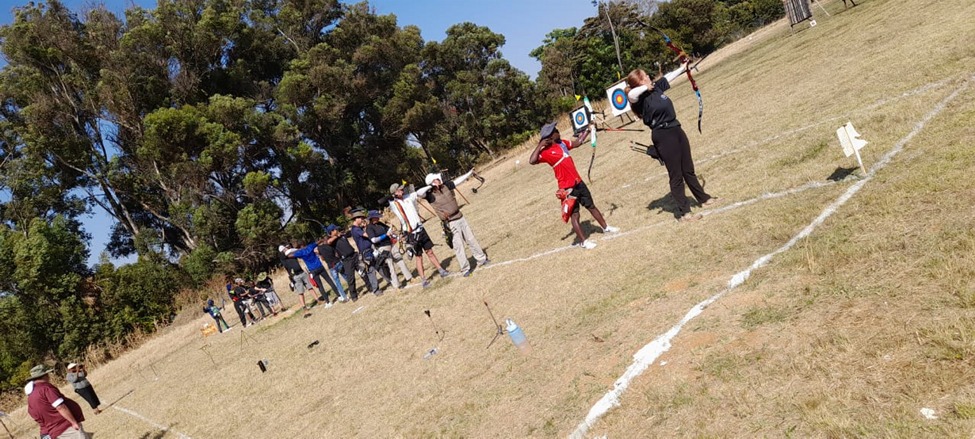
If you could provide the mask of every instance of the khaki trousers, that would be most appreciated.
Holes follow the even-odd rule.
[[[386,258],[386,262],[391,278],[390,280],[393,286],[398,289],[400,288],[400,284],[396,270],[396,266],[398,266],[400,271],[403,273],[406,283],[410,282],[413,276],[410,270],[405,264],[397,246],[382,246],[378,247],[377,252],[388,251],[390,252],[390,257]]]
[[[82,430],[80,430],[70,427],[56,438],[58,439],[88,439],[88,434]]]
[[[469,246],[473,255],[478,262],[482,263],[487,260],[487,256],[483,251],[472,231],[465,217],[456,220],[450,221],[449,226],[453,234],[453,248],[462,273],[470,270],[470,266],[465,249],[465,243]]]

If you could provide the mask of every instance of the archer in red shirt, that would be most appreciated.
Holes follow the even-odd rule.
[[[605,233],[615,233],[620,230],[616,227],[608,226],[600,211],[596,208],[588,188],[579,175],[569,151],[581,145],[589,136],[589,130],[580,132],[572,142],[562,140],[554,122],[542,127],[540,134],[541,138],[538,145],[532,153],[528,163],[533,165],[543,162],[550,165],[553,169],[559,188],[559,198],[565,198],[563,217],[568,215],[578,239],[583,248],[590,249],[596,247],[596,243],[586,238],[579,221],[579,205],[586,207]]]

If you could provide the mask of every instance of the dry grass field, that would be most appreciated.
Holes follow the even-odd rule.
[[[649,141],[648,132],[600,132],[591,191],[610,224],[623,228],[619,235],[602,235],[584,212],[598,246],[594,251],[571,248],[571,229],[560,222],[552,172],[547,166],[527,166],[530,144],[517,148],[483,174],[489,180],[475,196],[465,184],[465,214],[494,263],[466,278],[436,279],[431,289],[412,288],[312,312],[306,319],[300,313],[202,340],[197,327],[209,318],[164,332],[145,345],[92,372],[91,379],[103,400],[114,406],[85,424],[96,438],[568,437],[949,437],[972,437],[975,432],[975,120],[975,4],[970,0],[864,0],[847,11],[839,0],[825,1],[830,18],[814,7],[818,25],[777,23],[705,60],[698,76],[705,103],[703,135],[694,130],[697,103],[688,84],[678,81],[670,93],[689,134],[699,173],[722,202],[697,223],[678,225],[673,219],[664,168],[627,148],[629,140]],[[498,318],[511,317],[525,330],[534,350],[525,356],[505,337],[486,349],[495,331],[484,300]],[[834,130],[850,120],[870,143],[862,152],[867,174],[841,153]],[[640,350],[675,327],[698,303],[716,298],[661,343],[660,353],[641,374],[624,375]],[[34,423],[19,409],[7,421],[18,438],[36,437]],[[587,414],[607,392],[622,388],[615,406],[586,426]],[[590,148],[579,148],[573,155],[582,174],[589,162]],[[435,249],[453,272],[458,267],[446,245]],[[296,301],[281,277],[276,284],[293,309]],[[932,408],[937,419],[923,417],[921,408]],[[425,311],[445,334],[441,341]],[[269,360],[266,374],[254,363]]]

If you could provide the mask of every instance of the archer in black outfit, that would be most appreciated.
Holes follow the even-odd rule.
[[[349,233],[344,234],[336,227],[330,224],[326,230],[328,233],[325,244],[335,249],[342,265],[342,273],[348,284],[348,292],[353,302],[358,300],[358,293],[356,289],[355,270],[358,265],[358,254],[348,241]]]
[[[685,192],[685,183],[699,203],[705,206],[711,205],[718,199],[706,193],[696,176],[688,138],[676,116],[673,103],[664,93],[671,87],[668,81],[664,76],[655,82],[641,68],[631,72],[626,79],[629,88],[628,93],[632,109],[651,130],[652,142],[668,172],[671,194],[678,206],[677,219],[682,222],[698,220],[702,215],[690,215],[690,204]]]

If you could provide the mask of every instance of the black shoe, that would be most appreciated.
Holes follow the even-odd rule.
[[[373,292],[374,295],[378,297],[383,295],[385,293],[381,290],[377,290]]]

